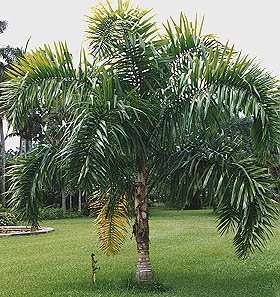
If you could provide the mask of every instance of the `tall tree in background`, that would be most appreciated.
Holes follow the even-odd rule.
[[[29,112],[39,107],[54,108],[61,104],[71,116],[60,147],[50,144],[37,147],[25,158],[19,158],[11,171],[12,188],[12,203],[29,223],[38,227],[40,198],[44,189],[57,181],[63,169],[69,183],[74,184],[89,195],[95,191],[92,204],[98,215],[96,221],[102,247],[108,255],[116,253],[122,245],[129,217],[129,210],[134,203],[135,222],[133,228],[137,244],[138,259],[136,280],[152,280],[153,276],[149,253],[149,231],[147,197],[152,187],[169,189],[178,207],[184,207],[197,189],[206,190],[207,195],[217,198],[219,206],[219,220],[218,229],[223,233],[231,229],[235,231],[234,244],[238,256],[245,257],[256,249],[261,249],[269,237],[277,215],[277,207],[271,202],[273,178],[269,175],[267,167],[270,154],[279,143],[279,93],[276,80],[252,61],[219,42],[211,35],[203,35],[197,20],[192,24],[182,14],[178,25],[172,20],[165,25],[166,35],[159,37],[148,11],[119,1],[117,10],[109,5],[95,7],[89,19],[88,37],[94,62],[89,64],[83,52],[77,70],[73,65],[72,57],[66,46],[60,43],[53,52],[49,46],[26,55],[10,74],[11,80],[3,84],[4,94],[2,101],[6,116],[15,126],[20,124]],[[236,119],[241,113],[252,120],[251,136],[253,154],[244,158],[243,140],[227,134],[222,123]]]
[[[5,71],[10,64],[16,61],[16,58],[22,55],[22,51],[18,48],[13,48],[9,46],[4,47],[0,48],[0,83],[8,79],[8,77],[5,72]],[[3,124],[3,120],[4,118],[3,113],[1,110],[0,117],[0,129],[1,151],[1,160],[2,158],[1,167],[1,197],[2,207],[6,209],[6,198],[5,194],[6,190],[5,185],[5,171],[6,165],[5,140]],[[5,21],[0,21],[0,34],[1,34],[6,30],[8,23]],[[1,92],[0,95],[1,97]]]
[[[1,199],[2,207],[6,209],[5,184],[5,162],[6,158],[5,153],[5,141],[3,125],[3,121],[2,112],[0,115],[0,130],[1,150],[1,156],[2,160],[1,165]],[[0,83],[4,81],[6,78],[6,76],[4,72],[5,66],[4,62],[0,62]],[[0,33],[3,33],[7,26],[7,22],[5,21],[0,21]]]
[[[43,142],[51,145],[55,144],[59,149],[62,145],[62,140],[65,133],[66,129],[69,124],[69,117],[65,111],[62,106],[57,105],[55,109],[50,109],[46,112],[44,120],[46,124],[45,131],[45,136]],[[61,196],[61,206],[63,211],[63,215],[67,214],[66,213],[66,196],[67,176],[61,173],[60,176],[61,183],[55,183],[58,185],[57,189],[59,189]]]

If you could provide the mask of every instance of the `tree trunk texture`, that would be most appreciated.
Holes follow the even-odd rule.
[[[63,189],[61,193],[61,200],[62,204],[63,216],[65,216],[66,212],[66,196],[65,189]]]
[[[25,144],[25,153],[26,153],[30,150],[32,149],[32,130],[30,126],[28,124],[26,127]]]
[[[78,204],[78,211],[81,212],[82,210],[82,194],[80,189],[79,189]]]
[[[6,198],[5,191],[6,193],[5,186],[5,175],[6,161],[5,142],[4,132],[3,125],[3,120],[4,119],[0,118],[0,129],[1,147],[1,155],[2,159],[1,172],[1,197],[2,207],[5,208],[6,208]]]
[[[19,154],[20,156],[23,152],[23,138],[21,134],[20,136],[20,143],[19,150]]]
[[[138,180],[136,189],[135,202],[135,212],[136,218],[134,226],[134,232],[136,239],[138,255],[138,258],[136,274],[136,281],[150,281],[154,279],[154,275],[152,269],[149,253],[149,233],[148,212],[146,184],[146,179],[147,179],[144,166],[142,171],[138,173]]]
[[[202,209],[203,207],[203,190],[197,190],[197,191],[193,196],[191,199],[190,203],[183,209],[190,210],[195,210]]]
[[[27,152],[31,150],[32,148],[32,140],[27,138],[25,140],[25,152]]]
[[[70,194],[69,199],[69,208],[71,211],[72,207],[72,197]]]

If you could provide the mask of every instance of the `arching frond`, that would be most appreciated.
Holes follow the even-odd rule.
[[[8,120],[10,120],[15,129],[22,129],[30,111],[36,110],[40,106],[46,106],[48,109],[51,106],[55,107],[59,105],[65,106],[69,100],[76,96],[81,96],[81,92],[85,93],[87,88],[91,87],[92,83],[88,80],[87,72],[88,64],[84,55],[77,70],[74,67],[72,57],[67,48],[67,45],[60,42],[57,46],[54,42],[55,50],[53,53],[49,45],[45,45],[44,49],[40,48],[27,54],[16,63],[14,63],[8,68],[7,73],[11,79],[2,85],[2,95],[0,101]]]
[[[258,160],[250,157],[242,158],[242,143],[238,144],[224,138],[223,135],[216,134],[200,135],[200,137],[196,134],[189,143],[186,143],[180,147],[174,147],[173,152],[166,152],[164,168],[159,168],[157,174],[159,182],[166,184],[170,184],[170,193],[173,199],[177,199],[176,205],[181,206],[187,205],[191,198],[199,189],[204,190],[211,201],[216,200],[219,206],[218,230],[223,234],[230,229],[236,233],[233,242],[238,256],[245,258],[257,249],[261,250],[270,236],[278,218],[278,205],[274,204],[272,199],[274,198],[272,188],[275,181],[269,173],[268,168],[264,168],[258,165]]]
[[[119,77],[121,86],[127,91],[136,88],[138,93],[141,98],[145,98],[150,93],[152,89],[156,89],[158,85],[157,76],[157,71],[155,71],[154,58],[157,49],[165,41],[152,42],[156,35],[155,23],[151,21],[154,16],[149,16],[150,10],[144,10],[138,7],[134,7],[127,1],[123,3],[120,0],[118,8],[114,10],[107,1],[107,6],[101,5],[93,9],[93,14],[89,19],[89,30],[87,31],[94,57],[98,56],[107,66],[112,67]]]
[[[133,35],[138,34],[137,39],[140,38],[142,42],[142,46],[144,46],[144,41],[152,39],[155,32],[154,23],[149,22],[154,16],[148,16],[152,9],[146,10],[141,9],[138,7],[133,7],[128,0],[124,2],[119,1],[117,9],[113,9],[109,1],[106,1],[106,6],[101,3],[97,6],[92,8],[92,12],[91,16],[88,16],[88,24],[87,37],[90,41],[90,47],[94,57],[98,56],[103,59],[114,58],[120,54],[120,50],[123,46],[123,43],[126,42],[128,46],[134,47],[135,41]]]
[[[106,193],[113,184],[121,187],[120,192],[122,192],[123,179],[126,179],[129,174],[126,172],[131,170],[131,165],[126,156],[135,153],[138,155],[145,155],[145,148],[144,139],[146,131],[141,128],[141,120],[145,119],[148,123],[144,108],[138,108],[142,105],[129,99],[132,94],[127,94],[117,89],[118,79],[113,76],[107,76],[103,73],[105,79],[98,80],[91,96],[75,105],[75,113],[73,122],[70,124],[65,136],[64,147],[61,152],[63,163],[66,167],[73,183],[81,183],[84,190],[89,194],[96,188]]]
[[[174,23],[175,31],[174,33],[169,23],[166,29],[170,39],[169,46],[164,47],[161,58],[166,77],[169,81],[164,91],[164,108],[162,112],[163,127],[167,135],[172,135],[172,131],[178,133],[182,131],[188,133],[202,126],[206,129],[212,127],[216,128],[224,121],[240,115],[253,118],[254,123],[252,130],[252,137],[256,152],[264,159],[276,148],[279,143],[279,92],[276,79],[249,59],[236,52],[233,47],[221,46],[213,38],[211,44],[201,36],[194,35],[195,30],[189,24],[184,17],[179,26]],[[166,64],[164,59],[169,59],[170,63]]]
[[[11,186],[8,192],[12,195],[9,201],[10,206],[16,209],[19,215],[21,220],[35,227],[39,226],[40,217],[39,210],[44,192],[48,189],[56,189],[62,186],[60,184],[63,180],[63,175],[58,166],[57,157],[58,147],[55,145],[40,145],[29,154],[29,155],[17,158],[9,170],[8,177],[11,183]]]
[[[92,196],[93,201],[90,205],[91,210],[97,215],[95,222],[96,227],[98,236],[101,243],[100,248],[108,255],[113,255],[118,252],[122,245],[124,240],[127,233],[127,229],[129,222],[129,217],[128,204],[127,197],[124,195],[118,198],[113,198],[108,195],[110,194],[100,194],[96,191],[93,198]]]

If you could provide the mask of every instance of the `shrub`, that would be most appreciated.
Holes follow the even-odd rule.
[[[0,225],[3,226],[16,225],[18,221],[15,215],[9,211],[1,211],[0,209]]]
[[[80,212],[75,209],[70,209],[66,211],[65,218],[76,218],[85,216],[84,213]]]
[[[42,220],[51,219],[58,219],[63,218],[63,212],[62,208],[43,208],[45,209],[41,209],[40,213],[40,217]]]
[[[47,208],[41,209],[40,214],[40,218],[43,220],[52,219],[71,218],[75,218],[84,216],[83,213],[76,211],[78,210],[73,209],[67,210],[65,216],[63,216],[63,212],[62,208],[51,207]]]

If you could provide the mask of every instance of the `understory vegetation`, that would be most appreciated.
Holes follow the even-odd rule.
[[[68,209],[64,215],[63,210],[64,209],[57,207],[51,207],[47,208],[41,209],[40,214],[40,216],[42,220],[51,219],[71,218],[75,218],[84,216],[84,214],[74,209]]]
[[[1,209],[0,207],[0,226],[16,225],[18,221],[16,215],[13,213],[7,210]]]
[[[1,268],[0,281],[1,285],[0,296],[11,297],[18,296],[39,297],[57,296],[61,297],[100,296],[132,296],[178,296],[203,297],[208,296],[231,297],[261,297],[266,296],[275,297],[280,295],[280,264],[277,260],[280,256],[280,229],[276,228],[274,237],[269,243],[264,252],[254,255],[245,261],[238,259],[235,255],[231,244],[232,234],[222,238],[217,232],[215,226],[216,217],[211,210],[179,211],[160,208],[151,208],[150,224],[151,228],[151,257],[155,274],[155,282],[142,286],[136,283],[134,276],[136,264],[136,258],[134,252],[136,243],[128,236],[127,241],[120,253],[114,257],[105,256],[98,248],[99,243],[93,232],[92,218],[63,219],[43,222],[42,226],[54,227],[56,231],[43,235],[7,238],[1,238]],[[96,272],[96,284],[92,282],[91,261],[90,256],[94,251],[98,264],[102,268]]]

